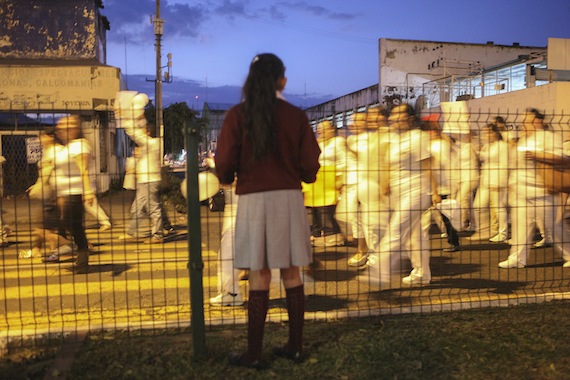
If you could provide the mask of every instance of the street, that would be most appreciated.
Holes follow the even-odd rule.
[[[4,203],[4,221],[15,229],[9,247],[3,248],[0,278],[3,288],[0,294],[0,330],[11,336],[92,329],[129,329],[190,325],[190,283],[188,267],[188,234],[185,214],[170,215],[177,233],[167,238],[164,244],[125,243],[116,238],[125,232],[132,192],[120,192],[100,200],[104,209],[108,210],[114,225],[112,230],[100,233],[94,220],[87,220],[87,236],[93,247],[88,274],[71,273],[72,256],[63,256],[59,263],[43,263],[41,258],[18,258],[18,252],[31,246],[30,229],[33,212],[21,206],[24,201],[18,200],[14,212]],[[562,258],[551,248],[534,250],[525,269],[499,269],[496,264],[508,256],[508,245],[476,241],[461,237],[461,251],[448,253],[442,250],[448,245],[438,234],[432,234],[431,266],[433,279],[431,284],[423,287],[404,287],[396,277],[390,290],[379,291],[357,281],[358,271],[346,265],[346,260],[357,251],[351,246],[315,248],[315,265],[304,270],[307,299],[307,319],[370,315],[374,314],[445,310],[538,301],[570,296],[570,268],[562,269]],[[246,316],[246,307],[222,308],[209,306],[207,299],[216,295],[217,278],[216,272],[222,212],[210,212],[206,207],[201,207],[204,307],[206,324],[227,324],[242,323]],[[286,314],[283,289],[275,282],[271,289],[268,320],[281,321]],[[402,266],[402,278],[409,270],[409,262],[404,260]],[[247,282],[243,281],[241,289],[247,296]]]

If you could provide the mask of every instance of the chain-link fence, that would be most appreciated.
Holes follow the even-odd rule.
[[[307,319],[347,318],[386,313],[426,312],[499,305],[569,297],[570,269],[564,266],[570,259],[570,235],[567,218],[567,197],[555,185],[569,185],[562,174],[566,167],[568,115],[562,112],[534,115],[523,111],[505,116],[505,128],[492,113],[472,114],[466,123],[451,123],[444,115],[421,115],[417,120],[423,131],[410,124],[384,124],[385,114],[350,116],[340,125],[323,126],[315,122],[322,151],[322,166],[317,182],[304,188],[315,262],[302,270],[305,283]],[[189,265],[189,217],[201,225],[201,244],[204,310],[206,324],[238,325],[246,321],[248,291],[247,272],[232,268],[234,222],[237,202],[232,186],[223,186],[218,194],[201,203],[199,215],[187,215],[178,187],[182,174],[170,171],[163,176],[162,203],[169,222],[162,225],[162,242],[151,241],[152,225],[146,216],[134,220],[139,233],[133,240],[128,236],[135,191],[122,189],[122,184],[113,184],[98,200],[113,225],[109,229],[98,215],[85,214],[86,234],[90,247],[89,269],[78,274],[72,267],[77,255],[73,244],[50,243],[40,228],[45,217],[46,201],[28,198],[24,190],[38,178],[37,162],[30,163],[21,134],[5,131],[2,138],[4,196],[2,200],[3,240],[0,301],[0,329],[4,343],[45,335],[94,330],[160,329],[190,325],[191,315]],[[286,306],[278,272],[274,271],[268,320],[286,321]],[[124,175],[109,165],[109,173],[95,174],[120,178]],[[443,203],[434,203],[433,185]],[[44,262],[56,252],[59,260]],[[559,181],[547,180],[557,174]]]

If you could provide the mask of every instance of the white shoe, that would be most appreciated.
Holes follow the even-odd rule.
[[[543,239],[535,243],[532,247],[533,248],[541,248],[548,247],[552,246],[553,243],[545,238],[543,238]]]
[[[110,230],[112,228],[111,224],[104,224],[100,226],[99,231],[103,232],[106,231]]]
[[[566,261],[563,265],[564,268],[570,268],[570,261]]]
[[[377,255],[373,254],[369,254],[368,257],[368,259],[366,263],[366,266],[374,266],[378,263],[379,259],[379,258]]]
[[[510,258],[506,260],[499,263],[498,265],[499,267],[504,269],[513,268],[523,268],[526,266],[523,264],[521,264],[517,261]]]
[[[328,247],[343,246],[344,244],[344,237],[340,234],[332,234],[334,235],[330,235],[321,237],[317,237],[312,240],[312,244],[316,247]]]
[[[366,265],[368,260],[368,253],[357,253],[347,261],[348,266],[353,267],[361,267]]]
[[[489,239],[490,242],[503,242],[507,240],[506,236],[500,233],[494,236]]]
[[[127,233],[119,236],[118,239],[119,241],[132,242],[136,242],[141,240],[134,236]]]
[[[71,244],[67,244],[60,246],[53,250],[52,253],[53,254],[59,255],[68,254],[73,252],[74,248]],[[75,249],[77,249],[76,246]]]
[[[405,285],[411,286],[416,285],[428,285],[431,281],[431,280],[418,275],[412,274],[402,279],[402,283]]]
[[[447,238],[448,236],[448,234],[446,233],[441,233],[440,237],[443,238]]]
[[[29,250],[23,250],[19,251],[18,256],[18,258],[32,258],[33,256],[33,252],[30,248]]]
[[[210,305],[215,306],[240,306],[244,304],[244,300],[240,294],[233,294],[229,293],[221,293],[214,297],[209,299]]]

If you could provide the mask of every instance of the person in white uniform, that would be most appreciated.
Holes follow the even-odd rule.
[[[325,189],[325,192],[336,192],[337,196],[331,200],[333,203],[317,207],[311,207],[313,221],[312,228],[313,244],[318,245],[331,246],[344,244],[344,239],[346,232],[341,237],[341,228],[335,217],[335,213],[337,209],[338,194],[342,189],[346,171],[346,140],[342,137],[337,135],[336,129],[329,120],[324,120],[317,124],[316,131],[318,144],[321,151],[319,158],[319,162],[322,170],[332,171],[335,176],[334,182],[325,181],[325,185],[331,185],[335,187],[334,189]],[[325,241],[319,241],[320,237]]]
[[[217,264],[218,290],[218,294],[209,300],[212,306],[241,306],[244,302],[239,286],[240,270],[234,268],[235,250],[235,231],[238,200],[238,196],[235,192],[235,186],[231,185],[224,185],[222,188],[224,192],[225,202],[223,217],[219,254],[219,259]],[[215,169],[215,162],[213,158],[207,158],[206,162],[211,169]]]
[[[475,225],[479,228],[481,221],[482,209],[489,207],[490,227],[491,233],[489,241],[494,242],[502,242],[508,239],[508,212],[507,214],[509,163],[509,144],[503,140],[500,132],[494,124],[490,124],[482,128],[481,133],[481,138],[483,145],[479,154],[479,160],[481,165],[480,182],[474,203]]]
[[[373,108],[365,112],[355,114],[352,129],[358,133],[348,138],[348,149],[355,153],[357,161],[357,199],[360,205],[360,216],[362,224],[362,232],[366,244],[361,244],[355,256],[348,260],[348,266],[359,267],[366,265],[370,255],[377,257],[379,250],[379,244],[386,230],[389,219],[389,207],[388,198],[384,195],[388,179],[388,173],[386,169],[386,157],[388,146],[388,135],[385,131],[387,126],[386,119],[379,108]]]
[[[436,182],[436,187],[442,199],[447,199],[452,200],[456,196],[457,190],[457,181],[454,180],[455,170],[454,166],[457,161],[457,155],[448,136],[442,134],[439,122],[439,114],[431,114],[422,118],[422,130],[426,131],[430,136],[430,151],[432,158],[432,163],[431,170]],[[429,229],[433,220],[442,233],[442,237],[446,237],[450,247],[443,250],[446,252],[454,252],[460,250],[460,242],[457,230],[453,226],[450,219],[439,210],[431,207],[422,217],[422,226],[424,233],[429,234]]]
[[[557,138],[552,132],[544,129],[544,115],[535,109],[527,109],[523,124],[524,129],[517,144],[515,162],[509,180],[509,203],[513,211],[511,248],[507,259],[499,263],[499,268],[524,268],[527,264],[528,252],[537,222],[537,218],[543,219],[545,228],[554,228],[556,210],[554,206],[555,195],[546,189],[544,181],[543,172],[537,162],[547,154],[552,156],[563,157],[562,140]],[[570,252],[561,241],[556,241],[562,238],[561,234],[555,234],[555,247],[562,251],[563,257],[566,262],[570,261]]]
[[[477,152],[471,140],[471,135],[468,133],[457,135],[457,139],[456,144],[459,149],[459,190],[457,196],[457,200],[461,207],[462,227],[463,231],[474,232],[476,228],[473,212],[473,207],[474,193],[479,183],[479,172]]]
[[[393,272],[398,270],[400,261],[403,256],[409,257],[413,268],[409,276],[402,279],[402,283],[406,285],[420,285],[429,284],[431,280],[431,273],[429,263],[429,239],[427,234],[423,233],[420,222],[422,214],[433,204],[441,201],[436,187],[432,188],[435,181],[431,174],[431,160],[429,135],[415,127],[415,118],[413,110],[408,104],[395,106],[388,119],[394,132],[391,136],[388,155],[390,212],[390,219],[387,231],[381,240],[379,246],[379,255],[377,260],[369,259],[368,270],[358,279],[367,284],[380,286],[381,290],[391,286]],[[433,194],[430,200],[430,190]]]
[[[82,138],[81,129],[81,118],[77,115],[71,115],[59,119],[55,128],[56,137],[62,144],[56,145],[54,157],[54,170],[52,186],[57,195],[57,202],[60,212],[62,224],[67,232],[72,236],[77,249],[77,257],[73,265],[74,273],[88,273],[89,249],[85,232],[84,219],[84,202],[92,203],[96,193],[91,187],[88,168],[89,157],[93,153],[87,139]]]
[[[357,172],[357,158],[355,152],[348,148],[349,141],[354,136],[350,135],[346,138],[346,164],[342,179],[343,183],[335,216],[345,237],[347,243],[356,242],[365,242],[364,237],[362,234],[362,228],[360,219],[359,204],[357,194],[358,173]],[[352,126],[354,125],[351,119],[348,123],[348,129],[352,135],[354,132]]]

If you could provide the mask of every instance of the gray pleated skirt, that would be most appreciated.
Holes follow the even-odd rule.
[[[283,268],[294,266],[306,266],[312,262],[312,251],[310,241],[310,231],[307,214],[304,204],[302,192],[298,190],[278,190],[248,194],[239,195],[236,224],[234,268],[253,270]]]

